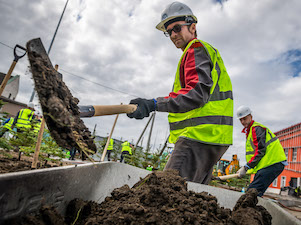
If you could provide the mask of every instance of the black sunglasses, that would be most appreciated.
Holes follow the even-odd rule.
[[[192,24],[190,23],[186,23],[182,24],[177,24],[171,29],[165,31],[164,33],[166,37],[168,37],[172,35],[172,31],[175,31],[173,32],[177,33],[181,32],[181,27],[183,26],[187,26]]]

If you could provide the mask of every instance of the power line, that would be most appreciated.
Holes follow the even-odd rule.
[[[128,92],[121,91],[117,89],[115,89],[111,87],[95,82],[87,79],[83,77],[67,71],[63,69],[59,68],[61,69],[58,69],[70,75],[75,76],[86,81],[90,82],[99,86],[107,88],[111,90],[113,90],[117,92],[125,94],[133,97],[138,97],[139,99],[139,96],[127,93]],[[14,49],[14,48],[0,41],[0,45],[1,44],[9,48]]]
[[[107,88],[121,93],[126,94],[130,96],[137,97],[139,98],[139,96],[130,94],[126,92],[118,90],[102,84],[89,80],[83,77],[67,71],[63,69],[60,68],[60,70],[64,72],[73,76],[75,76],[86,81],[90,82],[99,86]]]
[[[1,44],[9,48],[14,49],[14,48],[0,41],[0,45]]]
[[[0,45],[1,43],[2,45],[11,49],[14,50],[14,47],[12,47],[0,41]],[[22,51],[17,48],[16,51],[23,53],[25,52],[23,51]]]

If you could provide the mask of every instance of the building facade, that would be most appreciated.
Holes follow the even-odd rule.
[[[27,105],[23,103],[19,102],[15,100],[17,96],[19,89],[20,77],[21,76],[17,75],[15,76],[11,76],[7,83],[1,96],[0,95],[0,100],[3,101],[4,105],[0,108],[0,118],[5,117],[15,117],[19,111],[23,108],[27,108]],[[6,75],[6,74],[0,72],[0,83],[2,83]],[[1,119],[0,122],[1,124]]]
[[[12,100],[15,100],[17,96],[19,90],[20,76],[18,75],[14,76],[11,76],[6,85],[2,94],[2,96]],[[0,72],[0,82],[1,84],[4,79],[6,74]]]
[[[284,149],[287,158],[288,166],[286,166],[284,170],[274,181],[269,187],[267,191],[268,192],[276,193],[280,193],[280,189],[287,186],[296,187],[301,186],[301,123],[297,124],[281,130],[275,133],[282,145]]]

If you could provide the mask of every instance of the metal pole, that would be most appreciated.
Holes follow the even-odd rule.
[[[66,8],[69,1],[70,0],[67,0],[64,8],[59,21],[54,34],[50,45],[47,53],[49,55],[54,41],[59,27],[64,14]]]
[[[133,149],[133,152],[135,152],[135,150],[137,147],[144,133],[148,126],[154,115],[155,114],[152,114],[148,121],[141,134],[140,137],[139,137],[137,142],[136,143],[136,144]]]
[[[67,0],[62,13],[57,26],[51,42],[48,50],[47,53],[49,55],[54,41],[59,27],[64,14],[66,8],[69,1],[70,0]],[[35,93],[35,89],[33,89],[32,94],[30,98],[30,101],[28,102],[32,102],[34,98]]]
[[[164,151],[167,146],[168,141],[169,137],[170,136],[168,136],[164,144],[164,145],[161,150],[159,154],[160,157],[162,155]]]
[[[156,111],[152,114],[154,115],[152,121],[151,128],[150,126],[150,131],[147,144],[146,151],[148,152],[150,149],[150,142],[153,128],[155,117]]]

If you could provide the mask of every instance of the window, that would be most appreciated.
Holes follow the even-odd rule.
[[[290,150],[286,149],[285,148],[285,153],[287,160],[288,158],[288,151]]]
[[[286,185],[286,177],[285,176],[281,176],[281,186],[279,187],[285,187]]]
[[[8,97],[10,99],[12,94],[10,93]]]
[[[273,181],[272,185],[273,187],[277,187],[278,178],[277,178]]]
[[[293,162],[297,161],[297,148],[293,148],[292,160]]]

